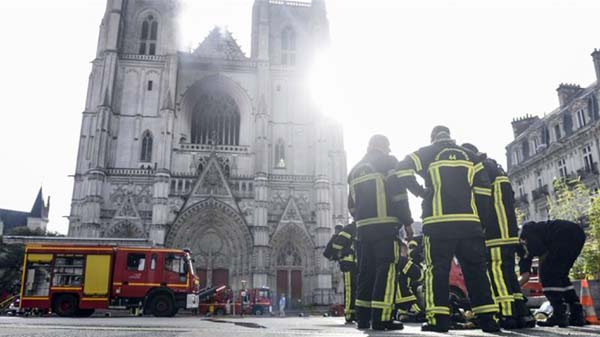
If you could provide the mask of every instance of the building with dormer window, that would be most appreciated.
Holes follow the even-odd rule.
[[[327,304],[332,303],[335,283],[332,264],[321,253],[333,232],[334,224],[347,224],[347,172],[341,125],[325,117],[311,101],[306,77],[314,55],[329,43],[329,27],[324,0],[306,1],[256,0],[253,9],[251,54],[247,56],[227,29],[216,27],[193,51],[182,51],[178,41],[178,16],[181,6],[178,0],[109,0],[100,30],[97,55],[93,61],[82,124],[70,217],[69,235],[75,237],[147,238],[167,247],[191,247],[202,285],[229,284],[236,290],[244,279],[249,287],[270,286],[277,295],[286,294],[292,303]]]
[[[600,157],[600,120],[598,100],[600,99],[600,51],[595,50],[592,54],[597,80],[594,84],[584,88],[574,84],[561,84],[557,89],[559,105],[555,110],[541,118],[529,115],[513,120],[512,125],[515,139],[506,147],[507,155],[508,173],[514,188],[517,205],[527,220],[534,221],[546,220],[548,216],[547,197],[553,195],[553,179],[573,180],[580,179],[589,189],[598,190],[600,182],[598,167],[598,161]]]

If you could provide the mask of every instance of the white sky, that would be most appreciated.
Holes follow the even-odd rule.
[[[374,132],[389,135],[394,155],[400,157],[428,142],[431,128],[437,124],[447,124],[459,142],[472,142],[494,157],[505,163],[505,147],[512,139],[511,118],[527,113],[540,115],[551,111],[559,104],[555,90],[560,82],[577,83],[585,87],[596,80],[590,54],[596,46],[600,49],[600,1],[521,0],[517,1],[449,0],[328,0],[333,45],[331,52],[333,79],[336,94],[325,105],[344,121],[349,167],[363,155],[367,140]],[[24,1],[0,1],[0,38],[2,42],[0,84],[0,208],[30,210],[40,184],[52,198],[50,230],[66,232],[73,180],[67,176],[74,172],[81,119],[91,61],[94,57],[100,21],[104,11],[105,0],[28,0]],[[183,22],[183,32],[186,45],[197,45],[215,25],[227,25],[248,56],[250,52],[250,29],[252,0],[191,0]]]

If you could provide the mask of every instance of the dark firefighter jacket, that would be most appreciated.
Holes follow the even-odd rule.
[[[356,256],[354,250],[354,237],[356,230],[355,222],[345,226],[341,232],[332,236],[327,245],[323,254],[328,260],[338,261],[342,272],[356,271]]]
[[[333,242],[337,235],[338,234],[334,234],[329,240],[323,253],[323,256],[329,260],[339,260],[338,251],[333,249]]]
[[[450,140],[436,142],[409,155],[398,165],[395,176],[403,181],[405,186],[415,195],[423,197],[422,207],[423,231],[425,235],[450,238],[483,237],[484,233],[481,224],[480,217],[486,219],[489,215],[489,206],[491,194],[491,188],[488,176],[481,161],[476,154],[457,145]],[[421,176],[425,181],[425,190],[416,182],[415,173]]]
[[[489,215],[487,219],[483,219],[487,247],[493,247],[505,245],[515,245],[519,244],[518,231],[518,226],[514,206],[514,193],[510,182],[504,170],[495,160],[488,158],[484,155],[480,158],[483,160],[483,164],[491,182],[492,192],[491,205]]]
[[[569,249],[579,249],[576,244],[569,245],[568,242],[577,242],[585,238],[585,234],[580,225],[566,220],[551,220],[543,222],[530,222],[525,224],[522,228],[519,238],[527,244],[521,245],[517,252],[520,258],[519,263],[520,273],[531,272],[532,259],[535,257],[541,257],[550,252],[563,252],[565,256],[573,255],[566,251]]]
[[[334,250],[338,251],[338,256],[340,256],[339,262],[340,268],[342,272],[356,271],[357,263],[355,251],[354,246],[354,241],[356,230],[356,225],[354,221],[346,226],[344,228],[338,235],[334,237],[332,247]]]
[[[356,223],[358,240],[376,241],[388,237],[396,237],[400,225],[409,225],[413,222],[411,217],[406,190],[397,179],[388,180],[388,174],[392,173],[397,164],[397,160],[392,156],[376,151],[371,151],[351,170],[348,180],[350,187],[350,193],[348,203],[349,209]]]

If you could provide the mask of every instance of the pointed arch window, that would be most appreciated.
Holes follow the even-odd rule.
[[[194,109],[192,117],[191,138],[192,144],[221,145],[239,145],[240,121],[240,115],[238,107],[235,101],[230,96],[219,93],[212,93],[199,96],[198,103]]]
[[[146,131],[143,136],[142,139],[142,143],[140,161],[143,162],[151,162],[152,160],[152,153],[153,139],[152,135],[150,131]]]
[[[278,168],[282,168],[282,169],[286,167],[285,146],[285,142],[281,139],[280,138],[275,146],[275,167]]]
[[[287,27],[282,31],[281,38],[281,50],[282,58],[281,62],[283,65],[294,66],[296,63],[296,33],[291,27]]]
[[[139,50],[139,54],[144,55],[156,55],[157,44],[158,36],[158,28],[159,24],[156,18],[151,14],[146,17],[142,23],[140,35]]]

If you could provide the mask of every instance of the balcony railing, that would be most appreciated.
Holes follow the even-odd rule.
[[[515,200],[516,206],[518,207],[530,204],[528,199],[529,199],[527,194],[523,194],[525,195],[518,196]]]
[[[532,196],[533,200],[537,200],[543,198],[544,198],[549,194],[547,185],[542,185],[544,186],[539,187],[532,191]]]
[[[591,167],[587,167],[577,170],[577,174],[581,179],[585,179],[596,176],[599,174],[598,167],[597,163],[593,163]]]
[[[202,152],[209,152],[214,151],[218,152],[239,153],[249,153],[251,149],[247,146],[227,145],[216,145],[216,146],[205,144],[194,144],[184,143],[180,145],[181,150],[185,151]]]
[[[293,6],[300,7],[311,7],[311,3],[307,2],[296,1],[282,0],[270,0],[269,2],[270,4],[281,5]]]
[[[150,55],[130,54],[121,54],[120,57],[123,60],[133,60],[137,61],[156,62],[162,62],[166,59],[165,58],[164,56],[156,55]]]

